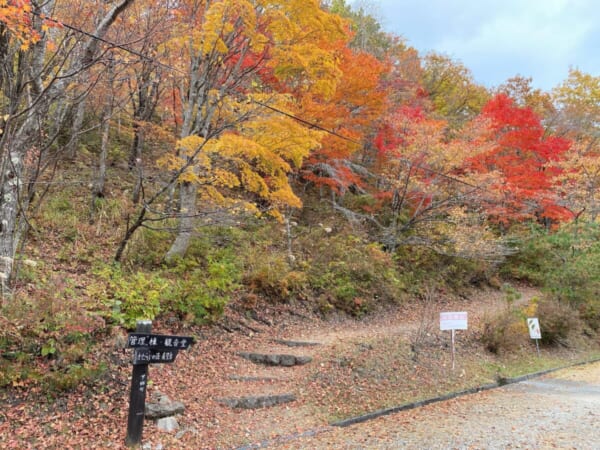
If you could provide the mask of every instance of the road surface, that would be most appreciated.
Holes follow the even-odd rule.
[[[484,392],[430,405],[422,408],[403,412],[344,428],[329,429],[314,436],[296,439],[268,448],[289,449],[522,449],[600,449],[600,363],[564,370],[542,377]]]

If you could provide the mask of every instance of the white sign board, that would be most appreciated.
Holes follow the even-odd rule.
[[[530,337],[532,339],[541,339],[541,331],[538,318],[528,318],[527,321]]]
[[[468,329],[468,312],[441,312],[440,315],[440,330],[444,331],[447,330],[464,330]]]

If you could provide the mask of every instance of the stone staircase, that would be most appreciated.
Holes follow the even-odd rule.
[[[231,381],[242,384],[241,391],[252,391],[252,395],[244,395],[233,397],[217,398],[217,402],[235,409],[256,409],[279,405],[296,401],[297,397],[295,393],[289,392],[277,392],[289,378],[285,377],[286,372],[299,366],[303,366],[312,362],[313,358],[310,356],[293,354],[279,351],[282,347],[299,349],[318,346],[320,343],[284,340],[273,340],[274,347],[279,347],[279,349],[274,348],[264,352],[237,352],[236,356],[262,368],[260,374],[246,375],[232,374],[227,378]],[[270,391],[256,395],[256,390]],[[241,390],[238,384],[236,391]]]

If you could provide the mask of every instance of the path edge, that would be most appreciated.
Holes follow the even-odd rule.
[[[591,359],[527,374],[515,377],[502,377],[496,382],[486,384],[463,390],[417,401],[407,403],[393,407],[378,410],[361,415],[330,423],[330,426],[339,427],[346,427],[378,418],[383,416],[392,414],[403,411],[414,409],[428,405],[449,400],[460,397],[477,393],[528,380],[561,370],[579,366],[592,364],[600,362],[600,357]]]

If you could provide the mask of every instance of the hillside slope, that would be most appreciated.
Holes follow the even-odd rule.
[[[172,329],[165,323],[155,323],[155,330],[167,333],[196,333],[199,342],[189,351],[180,353],[175,363],[151,366],[148,400],[160,392],[184,403],[187,411],[178,418],[180,429],[172,433],[159,432],[149,420],[145,424],[144,443],[165,448],[233,448],[319,428],[333,421],[375,410],[491,382],[500,376],[511,376],[588,358],[599,350],[543,349],[541,358],[535,357],[535,347],[529,344],[511,353],[498,356],[487,352],[479,341],[484,317],[506,307],[505,293],[495,290],[472,291],[467,298],[452,298],[439,294],[427,305],[428,315],[419,304],[408,303],[401,307],[387,307],[361,320],[335,314],[325,318],[285,306],[266,306],[251,316],[232,304],[216,326],[191,329]],[[2,392],[2,403],[6,406],[0,414],[0,433],[3,448],[120,448],[124,446],[130,373],[129,350],[117,349],[121,336],[106,341],[102,350],[113,362],[101,380],[89,385],[81,385],[52,399],[35,390],[10,389]],[[469,311],[469,331],[457,332],[456,369],[451,369],[450,334],[438,332],[437,313],[450,310]],[[289,403],[255,410],[229,408],[222,399],[291,393],[297,399]],[[291,354],[313,358],[308,364],[292,367],[261,366],[240,357],[241,352]],[[538,294],[534,289],[519,285],[520,302],[526,303]],[[290,341],[317,345],[289,347]]]

